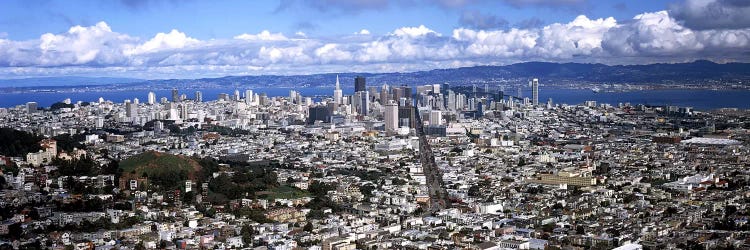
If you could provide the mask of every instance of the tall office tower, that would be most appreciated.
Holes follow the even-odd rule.
[[[182,101],[187,100],[187,95],[185,94],[180,94],[179,100]]]
[[[253,92],[254,91],[249,89],[245,91],[245,97],[244,95],[245,101],[246,103],[250,103],[253,102],[253,96],[254,98]]]
[[[369,107],[369,93],[366,91],[362,91],[360,95],[361,100],[360,103],[360,108],[359,113],[364,116],[366,116],[368,115]]]
[[[129,102],[127,103],[126,104],[126,116],[129,118],[134,118],[138,116],[137,107],[138,106],[134,103]]]
[[[498,102],[503,100],[504,98],[504,92],[503,90],[499,90],[498,89],[497,94],[494,98],[494,100]]]
[[[340,89],[340,84],[338,75],[337,74],[336,79],[335,87],[333,95],[334,101],[335,104],[339,105],[343,104],[342,102],[342,98],[343,96],[341,88]]]
[[[377,99],[378,98],[378,94],[377,87],[373,86],[372,86],[368,88],[369,96],[371,101],[373,101]]]
[[[172,95],[172,102],[179,102],[179,94],[178,89],[174,88],[173,88],[171,93]]]
[[[547,109],[551,109],[553,106],[553,102],[552,98],[548,98],[548,100],[546,106]]]
[[[400,98],[404,97],[403,90],[404,92],[403,88],[399,87],[394,87],[392,88],[391,89],[391,98],[396,101],[400,100]]]
[[[433,84],[433,91],[432,89],[433,94],[437,94],[442,93],[440,87],[442,85],[438,84]]]
[[[168,102],[168,101],[167,97],[161,97],[160,99],[160,103],[164,104]]]
[[[477,117],[483,117],[484,113],[484,106],[481,100],[480,101],[479,100],[476,107],[477,107],[476,111]]]
[[[236,89],[233,94],[233,100],[235,101],[239,101],[240,99],[240,94],[239,90]]]
[[[485,94],[489,93],[489,86],[490,85],[486,84],[484,86],[484,92]]]
[[[156,96],[154,92],[149,92],[148,95],[148,104],[151,105],[155,104],[156,102]]]
[[[517,89],[517,98],[522,99],[523,95],[522,88],[522,86],[519,86]]]
[[[366,91],[366,82],[365,77],[359,76],[358,75],[355,79],[355,92]]]
[[[189,106],[188,108],[187,104],[183,104],[179,106],[179,115],[182,120],[187,120],[188,118],[188,114]]]
[[[318,105],[316,106],[312,106],[308,108],[308,115],[307,124],[313,124],[317,121],[321,121],[325,123],[330,123],[331,121],[331,113],[330,109],[326,106],[322,105]]]
[[[532,87],[532,104],[533,106],[537,106],[539,101],[539,82],[537,78],[534,78],[531,83]]]
[[[441,93],[443,93],[444,95],[448,95],[447,94],[450,89],[450,84],[448,83],[444,83],[442,84]]]
[[[389,100],[388,85],[384,84],[381,88],[379,95],[380,104],[382,105],[386,105],[387,104]]]
[[[473,84],[472,87],[472,92],[473,94],[474,92],[475,96],[478,91],[476,84]]]
[[[446,109],[449,110],[456,110],[456,97],[455,93],[451,90],[448,90],[447,92],[446,105]]]
[[[429,115],[429,119],[430,125],[433,125],[437,126],[442,125],[442,111],[435,110],[431,110]]]
[[[195,101],[200,103],[201,102],[203,101],[202,96],[202,92],[200,91],[195,91]]]
[[[140,103],[138,98],[134,98],[133,103],[137,105],[140,104]]]
[[[406,86],[407,85],[402,85],[403,90],[404,89],[402,98],[403,97],[408,98],[406,99],[411,100],[414,93],[413,92],[412,87]]]
[[[26,105],[28,114],[29,113],[33,113],[37,112],[38,107],[38,103],[36,102],[27,102]]]
[[[415,128],[416,124],[415,113],[415,108],[409,104],[405,104],[407,105],[399,106],[398,109],[398,115],[399,127],[404,127]]]
[[[386,132],[391,132],[395,131],[398,127],[398,104],[393,100],[389,100],[385,106],[385,112],[384,116],[385,128]]]

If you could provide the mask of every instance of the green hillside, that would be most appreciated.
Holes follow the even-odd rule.
[[[200,164],[192,158],[164,153],[149,151],[128,158],[120,162],[119,166],[122,170],[123,178],[131,178],[148,177],[150,183],[154,188],[162,190],[172,190],[180,188],[185,180],[195,180],[201,170]]]

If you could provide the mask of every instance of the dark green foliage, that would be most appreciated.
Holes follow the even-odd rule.
[[[368,198],[372,196],[372,191],[377,189],[377,187],[373,185],[369,184],[365,184],[367,185],[364,185],[359,188],[361,193],[365,196],[364,197]]]
[[[52,165],[58,166],[58,171],[59,176],[95,176],[100,174],[99,168],[95,161],[89,157],[83,157],[79,159],[65,160],[58,158],[53,159]]]
[[[336,186],[332,185],[333,184],[323,183],[318,181],[314,181],[309,185],[308,190],[314,197],[318,197],[318,198],[322,197],[326,197],[328,191],[335,190]]]
[[[235,169],[237,170],[232,177],[226,174],[222,174],[214,178],[209,181],[209,188],[212,192],[225,195],[227,198],[232,199],[244,198],[246,193],[249,197],[254,197],[255,192],[264,191],[273,191],[274,188],[279,187],[279,183],[277,181],[276,173],[265,168],[259,167],[248,169]],[[288,189],[280,190],[283,193],[289,193],[294,196],[294,190],[289,190]]]
[[[10,128],[0,128],[0,155],[12,156],[17,157],[24,157],[27,153],[32,152],[37,152],[42,149],[38,143],[42,138],[26,132],[17,130]]]
[[[192,159],[186,157],[154,152],[146,152],[141,154],[133,156],[120,162],[119,163],[119,169],[122,169],[123,173],[135,173],[135,178],[142,177],[148,177],[150,184],[159,190],[174,190],[179,189],[186,179],[187,181],[192,173],[193,176],[198,175],[196,169],[200,164]]]
[[[75,148],[80,149],[84,149],[87,147],[80,142],[85,140],[85,134],[76,134],[71,136],[70,134],[61,134],[52,138],[57,141],[57,146],[59,150],[70,152]]]
[[[58,110],[64,108],[73,108],[76,106],[72,104],[68,104],[61,102],[56,102],[50,106],[50,110]]]

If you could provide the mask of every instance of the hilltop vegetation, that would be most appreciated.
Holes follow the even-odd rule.
[[[27,153],[32,152],[36,152],[42,149],[41,148],[38,143],[42,138],[26,132],[17,130],[10,128],[0,128],[0,155],[10,156],[17,157],[24,157]]]
[[[201,176],[201,165],[195,160],[189,157],[151,151],[149,151],[131,157],[121,161],[119,166],[123,174],[123,178],[133,178],[148,177],[150,183],[155,188],[161,190],[172,190],[177,189],[187,180],[198,180]]]

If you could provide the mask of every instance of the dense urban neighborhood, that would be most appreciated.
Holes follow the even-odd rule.
[[[694,110],[690,107],[656,106],[634,103],[595,103],[562,104],[539,99],[540,80],[530,78],[531,96],[525,97],[489,86],[437,84],[374,87],[365,77],[337,79],[332,95],[307,97],[291,88],[289,96],[272,96],[247,90],[219,95],[215,101],[203,101],[201,91],[174,89],[171,96],[157,97],[152,91],[146,100],[72,102],[68,99],[44,108],[33,102],[0,110],[0,249],[13,249],[350,249],[750,249],[750,148],[750,112],[738,109]],[[341,84],[353,85],[354,93],[343,93]]]

